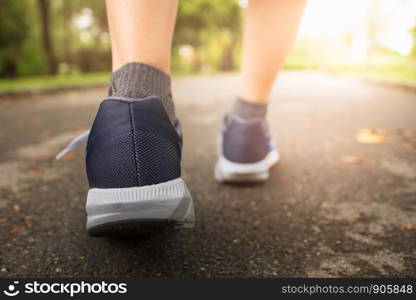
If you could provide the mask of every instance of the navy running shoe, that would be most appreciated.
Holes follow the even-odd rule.
[[[157,97],[138,99],[111,97],[102,102],[99,108],[90,132],[77,139],[66,149],[59,156],[74,148],[82,139],[88,137],[85,156],[87,174],[90,187],[86,201],[87,220],[86,229],[91,236],[117,236],[141,234],[149,234],[169,228],[192,228],[195,220],[193,201],[185,183],[181,177],[181,164],[182,136],[179,121],[174,128],[161,102]]]
[[[276,144],[272,141],[266,120],[262,119],[244,119],[236,115],[229,114],[224,117],[218,143],[219,154],[219,158],[215,168],[215,177],[218,182],[261,182],[268,179],[270,168],[277,163],[279,159],[279,155]]]

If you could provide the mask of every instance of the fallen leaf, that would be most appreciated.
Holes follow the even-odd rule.
[[[75,155],[71,152],[67,153],[63,158],[65,160],[72,160],[74,156]]]
[[[358,164],[362,162],[362,158],[358,156],[348,155],[344,156],[342,156],[341,159],[343,162],[350,164]]]
[[[40,173],[42,169],[38,167],[34,167],[30,169],[30,172],[34,174],[36,174]]]
[[[261,221],[260,220],[256,220],[252,223],[257,226],[261,225]]]
[[[21,210],[20,206],[16,204],[14,204],[13,207],[14,210],[18,212]]]
[[[416,225],[407,224],[403,224],[403,227],[408,230],[416,231]]]
[[[14,234],[19,233],[22,229],[22,227],[15,224],[14,224],[9,231],[10,234]]]
[[[360,143],[367,144],[381,144],[386,142],[386,137],[379,132],[378,132],[374,129],[369,128],[360,129],[356,136],[356,140]]]
[[[346,222],[349,226],[350,225],[357,223],[360,219],[360,217],[354,217],[356,218],[351,218],[346,220]]]

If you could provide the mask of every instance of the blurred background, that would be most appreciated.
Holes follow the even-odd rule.
[[[107,25],[104,1],[92,0],[0,0],[0,92],[40,89],[54,87],[106,83],[111,66],[110,42]],[[285,69],[316,69],[386,82],[408,85],[416,85],[416,0],[309,0],[301,26],[298,39],[285,64]],[[241,46],[241,28],[244,8],[247,4],[247,0],[181,0],[174,41],[172,66],[174,75],[200,74],[238,71],[240,66]]]
[[[268,109],[270,130],[277,140],[282,159],[265,184],[253,186],[218,185],[212,176],[217,155],[216,141],[221,117],[236,98],[241,57],[241,31],[246,0],[181,0],[173,50],[173,94],[186,139],[182,173],[195,199],[198,222],[195,230],[179,233],[170,239],[92,240],[85,233],[85,201],[87,186],[82,148],[56,162],[55,156],[75,137],[90,128],[99,104],[105,96],[111,64],[110,44],[104,0],[0,0],[0,277],[226,277],[416,277],[416,0],[309,0],[295,45],[271,94],[272,102]],[[360,78],[389,84],[368,84]]]

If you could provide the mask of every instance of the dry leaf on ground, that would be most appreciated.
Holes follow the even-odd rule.
[[[22,229],[22,227],[15,224],[13,225],[12,225],[10,230],[9,231],[10,234],[14,234],[19,233]]]
[[[416,231],[416,225],[406,224],[404,224],[403,227],[408,230]]]
[[[343,162],[350,164],[358,164],[362,162],[362,158],[358,156],[350,155],[345,155],[347,156],[342,156],[341,159]]]
[[[367,144],[381,144],[386,142],[387,140],[385,136],[379,132],[378,133],[375,129],[367,128],[363,128],[365,129],[360,129],[356,136],[356,140],[360,143]]]

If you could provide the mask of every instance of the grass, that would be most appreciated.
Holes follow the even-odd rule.
[[[283,68],[293,70],[310,69],[328,71],[335,74],[349,76],[361,79],[371,80],[379,82],[416,86],[416,60],[386,51],[374,54],[363,63],[359,64],[348,60],[349,59],[335,53],[328,56],[324,60],[322,54],[315,54],[300,50],[295,49],[289,56]],[[109,72],[102,73],[96,73],[50,76],[29,77],[14,79],[0,79],[0,92],[27,91],[45,90],[66,87],[74,87],[108,83]],[[187,74],[174,72],[175,76],[182,76]],[[217,75],[217,72],[212,73]]]
[[[385,68],[380,68],[375,67],[371,68],[359,67],[329,68],[328,70],[333,73],[341,75],[345,75],[362,79],[370,80],[380,82],[412,86],[416,86],[416,71],[413,71],[406,67],[395,66],[397,67]]]
[[[106,72],[104,73],[99,73],[77,74],[69,75],[49,76],[27,77],[15,79],[0,79],[0,92],[27,91],[32,91],[67,87],[88,86],[86,85],[105,84],[108,80],[110,74]]]
[[[387,51],[381,51],[372,55],[364,62],[360,63],[354,62],[345,57],[334,53],[327,59],[322,59],[322,54],[313,55],[300,51],[295,50],[291,53],[286,61],[284,69],[310,69],[327,71],[339,75],[344,75],[352,77],[380,82],[405,85],[412,86],[416,86],[416,60]]]

